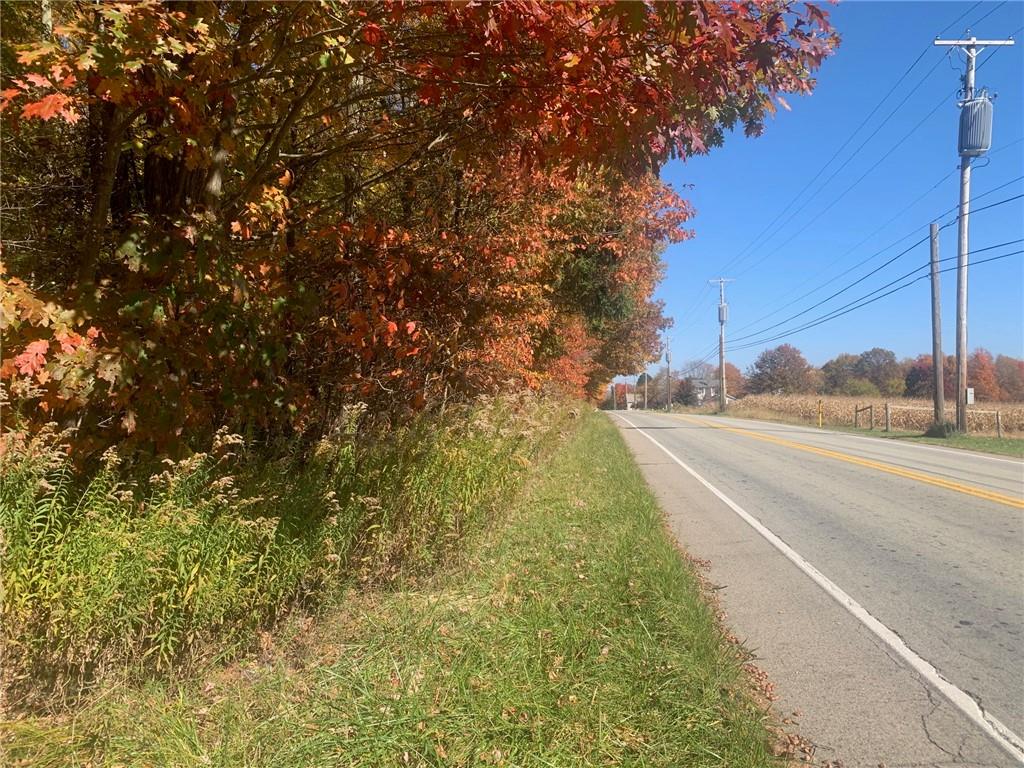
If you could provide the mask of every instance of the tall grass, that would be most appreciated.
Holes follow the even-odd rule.
[[[114,673],[131,678],[188,669],[200,661],[235,653],[295,606],[314,608],[344,582],[389,580],[398,574],[436,566],[468,528],[480,521],[515,483],[536,452],[559,431],[565,413],[554,402],[526,399],[481,402],[476,407],[418,419],[384,436],[360,433],[356,411],[308,456],[270,459],[249,452],[237,437],[219,433],[209,451],[171,462],[150,478],[128,479],[114,453],[107,453],[103,468],[87,481],[75,477],[60,435],[50,431],[30,439],[12,432],[4,435],[0,514],[3,551],[2,670],[8,705],[23,708],[68,704],[98,679]]]
[[[529,477],[506,512],[472,539],[460,564],[386,592],[350,591],[345,603],[316,622],[289,621],[265,652],[181,682],[116,687],[90,700],[73,718],[30,717],[0,725],[0,749],[6,736],[11,763],[36,767],[101,766],[249,768],[482,766],[584,768],[607,766],[764,768],[784,765],[772,759],[771,717],[755,699],[743,667],[747,652],[726,641],[696,576],[664,528],[661,510],[612,422],[591,412]]]

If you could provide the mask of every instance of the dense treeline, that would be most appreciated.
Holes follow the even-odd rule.
[[[726,363],[727,393],[738,398],[746,394],[813,394],[879,397],[931,398],[933,394],[933,357],[926,355],[899,360],[891,350],[876,347],[858,354],[841,353],[818,368],[811,365],[797,348],[784,344],[762,352],[744,374],[731,364]],[[974,388],[977,400],[987,402],[1024,402],[1024,360],[1001,354],[995,357],[987,350],[978,347],[968,358],[968,385]],[[673,402],[684,405],[699,405],[690,382],[703,379],[718,384],[718,369],[707,364],[684,362],[673,376],[671,387]],[[665,368],[648,379],[648,404],[652,407],[664,407],[668,390]],[[956,356],[948,356],[943,363],[944,392],[947,398],[955,397]],[[626,389],[618,397],[624,407]],[[644,380],[640,377],[636,386],[639,392]]]
[[[655,355],[658,332],[668,324],[653,296],[662,244],[687,237],[688,204],[656,179],[666,159],[707,151],[734,125],[756,135],[779,92],[809,92],[812,72],[836,42],[820,9],[767,0],[720,3],[243,3],[195,2],[5,4],[3,49],[4,271],[0,299],[5,392],[24,424],[73,424],[79,448],[93,451],[124,438],[159,453],[210,434],[219,424],[258,438],[316,431],[349,403],[364,402],[375,417],[386,418],[496,390],[557,384],[573,394],[597,396],[615,371],[634,369]]]

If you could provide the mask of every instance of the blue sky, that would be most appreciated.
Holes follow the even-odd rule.
[[[673,365],[707,356],[717,365],[717,289],[706,282],[721,275],[737,279],[728,285],[730,360],[744,370],[763,349],[787,342],[799,347],[812,364],[820,365],[841,352],[857,353],[876,346],[892,349],[900,357],[931,353],[930,292],[928,279],[847,315],[781,339],[757,343],[839,307],[928,262],[927,240],[840,296],[778,328],[758,332],[818,302],[927,236],[929,221],[949,222],[958,197],[957,108],[953,95],[963,69],[961,56],[931,45],[936,35],[956,37],[968,27],[979,38],[1016,37],[1017,46],[983,51],[976,83],[997,93],[991,158],[977,162],[972,179],[973,208],[1024,194],[1024,100],[1024,2],[845,2],[827,9],[844,42],[818,72],[818,85],[812,96],[787,99],[793,111],[780,110],[761,137],[748,140],[739,131],[707,155],[669,163],[661,175],[695,204],[694,239],[669,247],[664,255],[667,275],[658,292],[676,326],[670,330]],[[971,268],[969,284],[969,346],[1024,357],[1024,257],[1019,255]],[[1024,238],[1023,198],[971,216],[971,251]],[[942,274],[943,351],[954,352],[956,273]],[[921,54],[919,61],[868,122],[793,206],[778,218]],[[941,231],[940,258],[957,255],[956,225]],[[976,260],[1024,248],[1019,243],[975,255]],[[864,259],[866,264],[837,277]]]

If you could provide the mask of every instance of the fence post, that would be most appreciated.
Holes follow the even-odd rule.
[[[873,431],[875,424],[873,404],[868,406],[869,410],[869,415],[870,425],[869,429]]]
[[[860,414],[859,406],[855,405],[854,424],[854,429],[859,428],[859,412]]]
[[[820,430],[822,428],[823,416],[823,402],[820,398],[817,403],[818,415],[818,426]]]
[[[890,406],[889,402],[886,402],[884,407],[885,409],[885,424],[884,431],[888,433],[891,431],[891,425]]]
[[[996,412],[996,419],[997,437],[1002,438],[1001,412],[998,409]]]

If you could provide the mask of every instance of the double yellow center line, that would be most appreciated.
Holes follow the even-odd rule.
[[[955,482],[930,475],[851,455],[808,445],[752,431],[709,422],[680,415],[679,419],[705,427],[736,433],[754,439],[850,463],[919,482],[972,496],[1019,509],[1024,509],[1024,500],[995,492]]]

